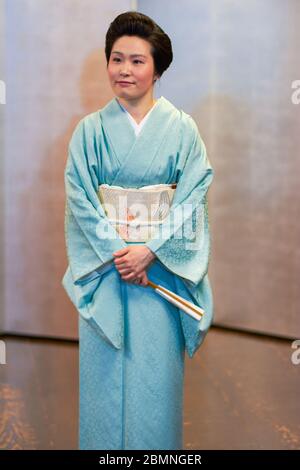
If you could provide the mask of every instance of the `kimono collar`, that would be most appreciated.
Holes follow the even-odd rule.
[[[134,175],[136,180],[136,159],[140,158],[139,167],[139,184],[142,184],[143,178],[153,163],[155,158],[159,158],[159,150],[163,141],[169,130],[178,118],[180,111],[170,102],[165,97],[161,96],[156,103],[138,135],[136,136],[132,125],[122,107],[116,98],[113,98],[105,107],[100,110],[100,115],[102,123],[102,127],[109,142],[109,146],[112,158],[118,163],[118,169],[111,184],[116,185],[123,185],[127,186],[131,175]]]

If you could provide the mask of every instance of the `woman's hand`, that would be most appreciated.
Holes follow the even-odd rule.
[[[138,284],[146,286],[148,282],[148,278],[146,273],[146,269],[150,264],[156,257],[154,253],[147,247],[143,245],[131,245],[124,248],[113,253],[113,255],[115,258],[114,263],[121,276],[124,281],[138,283]]]

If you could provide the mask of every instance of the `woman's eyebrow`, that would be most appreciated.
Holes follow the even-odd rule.
[[[131,54],[130,57],[134,57],[139,56],[146,58],[146,56],[142,54]],[[116,53],[122,55],[123,55],[123,53],[119,51],[114,51],[111,53]]]

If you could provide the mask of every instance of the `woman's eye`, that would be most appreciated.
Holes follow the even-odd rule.
[[[137,59],[133,61],[136,63],[138,62],[139,63],[143,63],[143,62]],[[114,58],[113,61],[115,61],[119,62],[121,60],[118,58]]]

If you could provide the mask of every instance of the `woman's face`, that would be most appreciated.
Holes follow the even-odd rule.
[[[137,36],[123,36],[114,42],[112,49],[107,69],[111,86],[115,94],[119,97],[127,100],[139,98],[150,92],[153,93],[153,80],[158,77],[154,72],[154,63],[153,58],[150,52],[151,46],[149,42]],[[131,82],[127,85],[121,85],[120,81]]]

